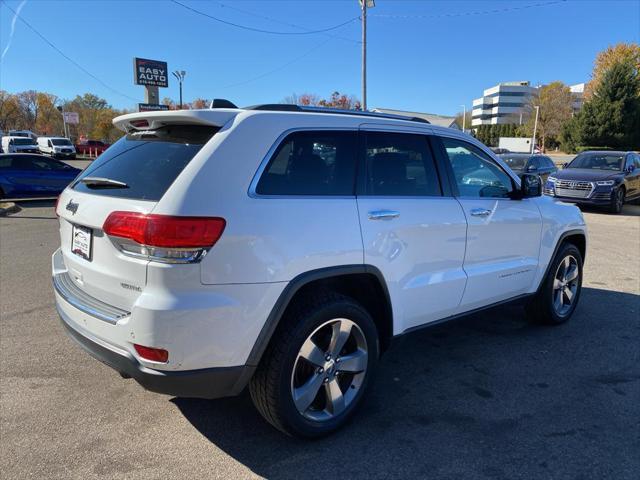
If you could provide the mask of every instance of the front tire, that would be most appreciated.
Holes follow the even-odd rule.
[[[573,314],[578,303],[581,291],[583,274],[583,260],[579,249],[571,243],[563,243],[553,260],[548,272],[537,293],[527,305],[526,310],[528,318],[535,323],[550,325],[559,325],[569,320]]]
[[[621,212],[624,204],[625,196],[625,191],[624,187],[621,187],[615,191],[612,195],[610,210],[611,213],[618,214]]]
[[[369,313],[358,303],[349,297],[331,292],[322,292],[317,295],[300,299],[283,318],[249,386],[251,396],[255,406],[265,419],[276,428],[289,435],[310,438],[324,436],[342,427],[354,414],[362,400],[376,365],[378,356],[378,336],[374,321]]]

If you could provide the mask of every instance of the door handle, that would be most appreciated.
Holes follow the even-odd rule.
[[[389,210],[375,210],[368,212],[368,218],[371,220],[380,220],[391,219],[399,217],[400,213],[401,212]]]
[[[472,216],[481,217],[485,217],[491,214],[491,211],[487,209],[481,208],[476,208],[471,210],[471,212],[470,212]]]

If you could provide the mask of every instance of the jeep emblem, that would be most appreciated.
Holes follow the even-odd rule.
[[[73,200],[70,200],[66,206],[66,210],[70,211],[74,216],[79,206],[79,204],[78,203],[74,203]]]

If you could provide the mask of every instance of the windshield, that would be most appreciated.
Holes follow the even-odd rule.
[[[51,139],[52,144],[58,146],[70,146],[72,145],[70,141],[66,139]]]
[[[32,140],[28,138],[15,138],[11,140],[11,143],[14,145],[32,145],[34,144],[33,140]]]
[[[567,167],[568,168],[594,169],[618,171],[622,170],[624,155],[619,153],[585,153],[577,156]]]
[[[79,176],[72,189],[97,195],[157,201],[162,197],[172,183],[202,147],[220,128],[205,126],[190,126],[176,125],[163,127],[156,130],[133,132],[123,137],[101,155]],[[96,177],[101,180],[100,186],[93,182],[81,182],[82,178]],[[107,182],[124,185],[120,188],[102,188]]]
[[[502,160],[512,169],[524,169],[526,164],[529,157],[528,156],[506,155],[501,155]]]

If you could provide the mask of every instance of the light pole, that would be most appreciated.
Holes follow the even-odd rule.
[[[186,71],[182,70],[183,71],[176,71],[172,72],[172,73],[179,83],[179,109],[182,109],[183,102],[182,101],[182,86],[184,79],[186,75]]]
[[[366,24],[367,8],[372,8],[376,5],[374,0],[359,0],[362,12],[361,16],[362,26],[362,93],[362,110],[367,111],[367,95],[366,72],[366,55],[367,45],[366,41],[367,35]]]
[[[58,106],[57,109],[62,115],[63,121],[63,126],[65,138],[70,138],[68,137],[66,120],[64,109],[63,106]]]
[[[466,105],[460,105],[463,106],[463,118],[462,131],[465,132],[466,128]]]
[[[535,153],[534,152],[536,135],[537,131],[537,127],[539,112],[539,107],[537,104],[535,107],[536,111],[536,115],[535,118],[533,135],[531,145],[531,154]]]

